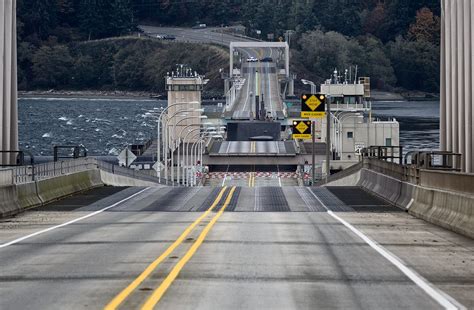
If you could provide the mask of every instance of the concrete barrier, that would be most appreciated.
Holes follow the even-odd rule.
[[[13,185],[13,170],[11,169],[3,169],[5,170],[0,170],[0,186],[4,186]]]
[[[97,170],[90,170],[52,178],[43,180],[37,182],[38,195],[43,203],[48,203],[73,194],[96,187],[103,186],[100,176],[100,172]]]
[[[16,189],[18,200],[20,207],[22,210],[34,207],[40,206],[44,203],[43,202],[38,195],[37,187],[37,183],[35,182],[32,182],[28,183],[16,185]]]
[[[417,186],[413,203],[409,209],[409,213],[424,220],[467,236],[474,239],[474,195],[453,192],[449,192],[421,187]]]
[[[395,203],[395,205],[402,208],[407,210],[410,207],[415,195],[416,186],[412,184],[404,182],[401,182],[400,194],[398,198]]]
[[[361,176],[361,172],[360,170],[350,175],[343,177],[343,178],[332,181],[331,181],[323,186],[355,186],[360,182]]]
[[[359,182],[355,185],[362,187],[378,197],[388,201],[399,208],[406,209],[410,204],[413,198],[414,192],[416,186],[412,184],[398,180],[392,177],[370,170],[363,168],[360,172]]]
[[[4,186],[0,187],[0,218],[14,215],[20,212],[20,206],[18,202],[16,188],[14,185]]]
[[[351,184],[357,177],[357,173],[327,185],[339,186],[356,185],[400,208],[407,210],[412,215],[426,221],[472,238],[474,238],[474,174],[465,174],[454,172],[422,170],[414,174],[407,169],[402,175],[402,166],[391,163],[383,163],[372,161],[368,165],[361,169],[359,179],[356,184]],[[404,180],[417,180],[417,182],[410,183]],[[391,171],[390,175],[384,175],[386,171]]]
[[[132,178],[115,174],[110,173],[102,170],[100,170],[100,174],[101,182],[106,185],[115,186],[136,186],[155,187],[159,187],[164,186],[157,183]]]

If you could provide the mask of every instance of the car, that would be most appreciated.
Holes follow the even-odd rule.
[[[265,57],[260,60],[262,62],[273,62],[273,58],[269,57]]]
[[[258,59],[254,57],[249,57],[248,59],[247,57],[247,62],[258,62]]]
[[[198,24],[194,26],[193,25],[192,29],[202,29],[207,28],[207,25],[205,24]]]
[[[164,35],[163,38],[163,40],[175,40],[176,38],[175,36],[169,35]]]

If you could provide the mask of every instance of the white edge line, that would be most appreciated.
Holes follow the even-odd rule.
[[[67,222],[65,223],[54,226],[22,237],[0,245],[0,249],[4,248],[9,246],[31,238],[54,230],[77,222],[94,216],[117,206],[133,198],[150,189],[150,186],[112,205],[84,216]]]
[[[371,239],[356,228],[355,227],[338,216],[326,207],[315,193],[308,188],[310,192],[321,204],[327,211],[328,214],[341,223],[386,259],[396,267],[419,287],[428,295],[439,304],[446,309],[466,309],[466,308],[450,296],[436,288],[427,280],[425,279],[413,270],[406,266],[402,260],[379,244]]]

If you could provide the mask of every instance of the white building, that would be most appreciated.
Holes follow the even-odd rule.
[[[169,119],[168,126],[170,134],[171,144],[178,139],[180,132],[185,139],[186,131],[192,131],[196,134],[201,126],[201,96],[203,88],[207,81],[200,75],[185,66],[179,65],[178,68],[166,77],[166,89],[168,92],[168,107],[169,105],[168,115]],[[191,138],[192,133],[187,138]]]
[[[387,120],[381,120],[372,118],[370,96],[370,80],[367,78],[361,78],[358,82],[352,83],[333,83],[329,81],[325,84],[321,85],[321,93],[325,94],[331,104],[331,147],[334,159],[344,162],[358,161],[359,150],[366,147],[373,146],[399,146],[399,124],[395,119]],[[317,136],[320,135],[320,141],[326,141],[326,119],[322,119],[317,126]]]

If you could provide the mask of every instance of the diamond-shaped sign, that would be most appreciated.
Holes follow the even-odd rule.
[[[311,139],[312,135],[311,134],[312,125],[311,121],[299,120],[301,121],[294,121],[293,124],[293,136],[292,134],[293,139]]]
[[[299,122],[296,126],[295,128],[302,134],[310,127],[304,123],[306,122]]]
[[[312,118],[321,118],[326,115],[325,111],[326,97],[324,94],[304,94],[301,98],[301,117]]]
[[[136,160],[137,156],[130,151],[128,147],[124,149],[118,156],[119,165],[122,166],[128,167]]]
[[[321,103],[321,101],[314,95],[313,95],[306,101],[306,105],[313,111],[314,111],[318,108]]]
[[[163,163],[159,162],[156,162],[152,167],[155,171],[159,172],[165,168],[163,167],[165,167]]]

